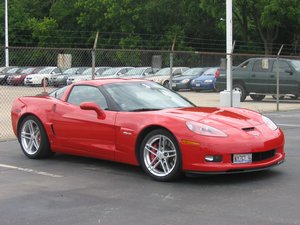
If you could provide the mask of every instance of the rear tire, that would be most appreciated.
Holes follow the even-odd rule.
[[[53,155],[53,152],[51,151],[49,141],[47,135],[43,126],[41,122],[34,116],[27,116],[21,123],[19,127],[18,134],[18,139],[22,149],[24,153],[27,157],[32,159],[47,158]]]
[[[141,144],[139,151],[139,156],[141,165],[146,174],[156,180],[165,182],[172,181],[178,179],[182,175],[181,166],[181,154],[179,146],[174,136],[169,132],[165,130],[161,129],[157,129],[152,131],[146,135]]]
[[[251,94],[250,96],[253,100],[254,101],[262,101],[265,97],[265,95],[261,95]]]

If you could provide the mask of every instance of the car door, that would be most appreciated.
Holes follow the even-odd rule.
[[[271,82],[272,86],[271,87],[271,93],[276,93],[277,91],[277,69],[279,73],[279,92],[285,94],[290,94],[297,93],[298,85],[295,71],[293,69],[289,64],[287,61],[281,60],[278,61],[278,67],[277,64],[277,60],[274,60],[273,66],[272,69],[272,78]]]
[[[266,58],[267,59],[258,59],[254,60],[252,68],[252,70],[250,70],[250,78],[249,76],[247,87],[248,85],[247,91],[251,92],[260,93],[270,93],[272,84],[270,84],[271,76],[272,74],[270,73],[271,69],[271,64],[270,60]]]
[[[57,144],[61,146],[65,151],[69,151],[69,153],[80,154],[85,154],[91,156],[99,157],[112,160],[114,159],[115,143],[115,129],[114,125],[117,112],[109,111],[107,102],[104,96],[97,87],[85,85],[75,85],[71,91],[66,102],[60,101],[53,106],[53,117],[52,121],[53,125],[53,129],[57,140]],[[82,110],[79,105],[84,102],[95,102],[104,110],[106,115],[104,119],[98,119],[95,111],[91,110]]]

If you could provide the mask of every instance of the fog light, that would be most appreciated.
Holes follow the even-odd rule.
[[[221,162],[222,160],[222,156],[218,155],[206,155],[205,157],[205,161],[210,162]]]

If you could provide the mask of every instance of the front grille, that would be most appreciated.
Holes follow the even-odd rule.
[[[265,160],[271,158],[275,156],[276,150],[274,149],[272,150],[271,150],[263,152],[257,152],[252,154],[252,162],[256,162]]]

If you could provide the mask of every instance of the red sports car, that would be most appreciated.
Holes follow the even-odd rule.
[[[13,129],[26,156],[30,158],[40,158],[49,157],[57,152],[99,158],[136,165],[141,165],[145,172],[153,178],[160,181],[168,181],[176,179],[184,172],[212,174],[254,171],[270,168],[283,162],[285,157],[284,148],[284,133],[270,119],[256,112],[240,108],[219,108],[197,107],[179,95],[153,82],[144,80],[114,79],[101,79],[103,80],[84,81],[59,89],[45,96],[21,97],[14,101],[11,112]]]

